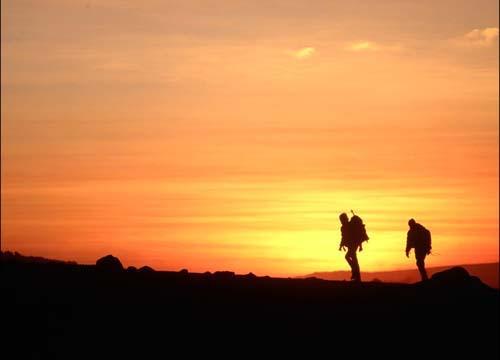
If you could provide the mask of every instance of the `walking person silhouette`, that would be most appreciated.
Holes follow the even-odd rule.
[[[431,232],[422,225],[418,223],[413,219],[410,219],[408,223],[410,228],[407,234],[406,251],[406,257],[409,257],[409,252],[413,247],[415,251],[416,264],[420,273],[422,281],[427,280],[428,276],[425,267],[425,257],[431,253],[432,246],[431,245]]]
[[[341,224],[341,240],[339,248],[339,251],[347,249],[347,252],[345,258],[351,268],[351,281],[361,282],[361,277],[359,263],[357,257],[357,251],[363,251],[362,242],[368,240],[368,237],[366,233],[364,224],[359,216],[353,214],[353,215],[350,221],[346,213],[342,213],[339,217]]]

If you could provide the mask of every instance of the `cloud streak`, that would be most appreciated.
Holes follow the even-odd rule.
[[[354,42],[348,44],[345,48],[347,51],[356,52],[399,52],[405,49],[399,44],[382,44],[378,42],[372,41],[358,41]]]
[[[362,42],[357,42],[350,44],[347,48],[348,50],[357,52],[366,51],[376,51],[380,50],[380,46],[377,43],[369,41],[360,41]]]
[[[305,47],[292,52],[291,50],[290,55],[293,57],[300,60],[309,58],[313,56],[316,52],[316,49],[313,47]]]

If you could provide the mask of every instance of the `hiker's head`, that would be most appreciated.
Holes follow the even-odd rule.
[[[340,221],[343,225],[347,224],[349,221],[348,217],[346,213],[341,213],[339,217]]]
[[[413,218],[409,220],[408,223],[409,227],[412,228],[414,227],[416,223],[414,219]]]

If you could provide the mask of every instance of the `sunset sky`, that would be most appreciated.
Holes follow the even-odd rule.
[[[362,271],[415,268],[415,259],[404,255],[408,219],[412,217],[432,231],[434,255],[427,258],[428,266],[498,261],[499,203],[499,76],[499,0],[256,1],[10,0],[1,1],[1,249],[89,264],[111,252],[125,264],[167,270],[254,272],[258,275],[293,276],[318,271],[349,270],[343,253],[338,251],[340,236],[338,214],[353,210],[363,218],[370,238],[359,258]]]

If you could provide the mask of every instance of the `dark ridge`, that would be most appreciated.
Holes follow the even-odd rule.
[[[108,358],[131,357],[135,358],[170,357],[178,350],[187,355],[202,351],[203,357],[219,358],[224,354],[233,358],[254,352],[254,356],[267,355],[270,348],[282,355],[288,353],[296,355],[299,348],[306,351],[304,358],[311,358],[316,351],[326,351],[335,358],[344,356],[382,358],[404,354],[423,357],[496,359],[499,355],[498,306],[499,291],[488,286],[462,268],[454,267],[433,275],[428,281],[411,284],[386,283],[373,281],[358,283],[317,279],[295,279],[260,277],[253,274],[237,275],[228,271],[205,273],[117,270],[103,271],[96,265],[82,265],[17,261],[2,261],[2,278],[0,282],[3,336],[5,358]]]

